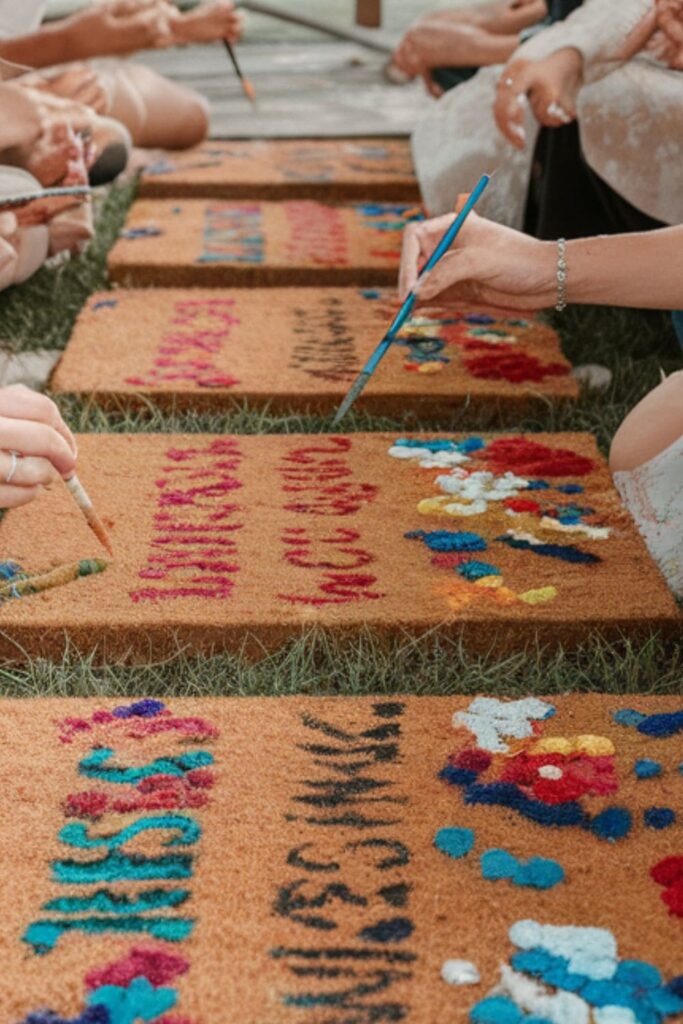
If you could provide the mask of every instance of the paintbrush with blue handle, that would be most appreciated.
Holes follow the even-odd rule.
[[[413,289],[407,297],[385,335],[378,345],[346,395],[333,420],[333,426],[337,425],[346,414],[360,395],[412,311],[418,297],[417,292]],[[485,174],[481,178],[456,217],[449,227],[420,272],[418,280],[434,268],[439,261],[452,245],[468,216],[480,198],[490,180],[490,176]]]

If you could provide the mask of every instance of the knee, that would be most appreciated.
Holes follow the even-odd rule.
[[[172,144],[169,148],[186,149],[202,143],[208,137],[210,126],[210,110],[208,102],[200,94],[190,93],[185,101],[183,116],[179,119]]]

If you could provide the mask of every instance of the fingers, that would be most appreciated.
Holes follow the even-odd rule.
[[[431,300],[446,290],[455,286],[460,282],[467,280],[472,276],[472,269],[469,254],[465,251],[451,251],[444,256],[434,269],[420,279],[417,288],[420,300]]]
[[[453,215],[448,214],[420,223],[414,223],[408,224],[404,232],[402,255],[399,273],[399,295],[403,300],[413,288],[422,267],[434,250],[453,220]]]
[[[0,509],[8,509],[17,508],[26,504],[38,497],[41,491],[41,487],[17,487],[10,485],[0,484]]]
[[[0,451],[0,485],[4,483],[11,472],[11,486],[21,488],[34,488],[51,484],[57,477],[54,467],[49,460],[39,457],[16,457],[16,461],[12,457],[11,453]]]
[[[15,450],[23,455],[36,456],[49,460],[58,472],[66,478],[74,472],[76,461],[74,453],[61,433],[54,428],[43,423],[8,418],[0,416],[0,442],[5,450]]]
[[[504,81],[497,92],[494,108],[494,118],[499,129],[504,136],[516,149],[524,150],[526,143],[526,132],[524,126],[524,115],[527,102],[526,94],[517,90],[513,84],[508,84]]]
[[[56,405],[46,396],[30,389],[20,384],[0,388],[0,418],[25,420],[44,424],[61,436],[75,460],[77,448],[73,435],[64,421]],[[0,447],[9,450],[13,448],[23,452],[22,446],[6,444],[0,437]],[[43,454],[38,451],[25,454]]]

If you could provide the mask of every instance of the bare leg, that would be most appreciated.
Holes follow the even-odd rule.
[[[130,132],[134,145],[144,148],[184,149],[192,147],[205,139],[209,130],[209,115],[207,103],[201,95],[166,79],[144,66],[126,63],[112,71],[102,72],[110,77],[108,84],[111,99],[110,116],[123,123]]]
[[[613,440],[610,453],[610,467],[613,472],[631,471],[652,459],[683,435],[683,370],[671,375],[645,397],[627,416],[619,428]]]

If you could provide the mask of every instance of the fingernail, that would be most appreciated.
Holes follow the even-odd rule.
[[[517,136],[522,142],[526,142],[526,133],[524,128],[520,126],[516,125],[511,125],[510,128],[513,134]]]

